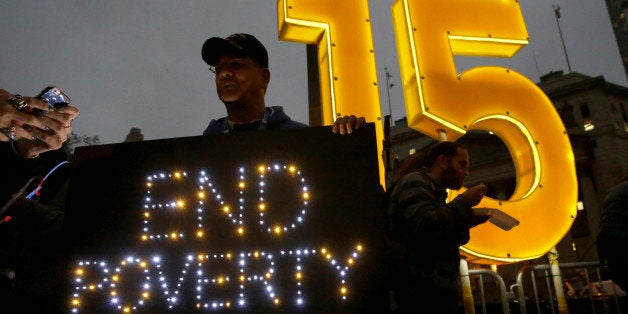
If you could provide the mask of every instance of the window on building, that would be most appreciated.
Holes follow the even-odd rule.
[[[580,211],[584,210],[584,205],[582,201],[578,201],[577,204],[577,210]]]
[[[560,117],[564,124],[567,129],[578,128],[578,124],[574,114],[574,106],[566,101],[565,101],[563,105],[558,111]]]
[[[594,129],[594,125],[591,116],[588,104],[584,103],[580,105],[580,109],[583,121],[583,126],[585,131],[588,132],[593,130]]]

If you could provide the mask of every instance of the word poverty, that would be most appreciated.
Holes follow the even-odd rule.
[[[299,245],[301,241],[308,240],[300,236],[308,219],[312,195],[301,172],[296,166],[276,164],[271,166],[261,165],[255,168],[252,181],[243,167],[236,171],[237,195],[232,202],[226,201],[206,171],[200,171],[194,180],[186,171],[159,172],[147,176],[143,188],[145,190],[137,217],[141,216],[140,234],[133,236],[141,248],[141,253],[130,254],[128,250],[113,262],[100,258],[84,258],[76,262],[72,272],[71,313],[90,312],[92,308],[124,313],[153,309],[170,309],[174,311],[245,311],[261,304],[267,308],[304,308],[319,301],[310,299],[322,276],[319,269],[325,269],[334,278],[326,278],[327,287],[334,287],[325,294],[338,302],[346,302],[349,298],[349,272],[363,252],[363,243],[357,243],[341,247]],[[227,227],[207,228],[208,224],[218,219],[228,221]],[[294,193],[278,193],[274,185],[290,186]],[[221,249],[208,251],[203,245],[211,242]],[[274,202],[277,193],[281,198],[292,198],[283,202]],[[342,252],[340,259],[335,253]],[[229,249],[237,245],[238,249]]]

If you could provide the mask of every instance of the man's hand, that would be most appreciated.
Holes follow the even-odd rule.
[[[25,124],[31,125],[38,128],[44,128],[45,126],[36,116],[16,109],[14,105],[9,103],[9,100],[13,95],[0,88],[0,129],[7,131],[11,130],[8,133],[0,132],[0,141],[6,141],[24,138],[32,138],[31,134],[24,130],[18,126]],[[24,99],[28,105],[27,108],[40,109],[38,110],[48,111],[48,104],[43,100],[36,98],[23,96],[22,99]]]
[[[352,115],[350,116],[345,116],[336,120],[332,128],[332,133],[339,133],[343,135],[345,134],[351,134],[354,130],[359,128],[362,123],[366,123],[365,117],[357,117]]]
[[[36,156],[40,153],[60,148],[67,139],[72,130],[72,120],[78,115],[79,110],[72,106],[66,106],[60,109],[52,111],[47,111],[39,120],[43,127],[36,125],[22,124],[18,126],[27,132],[31,137],[17,139],[15,147],[17,152],[24,157],[29,158]]]
[[[488,215],[475,215],[475,214],[471,216],[471,227],[474,227],[480,224],[487,222],[490,218],[492,216]]]
[[[478,204],[486,194],[487,190],[487,186],[484,184],[479,184],[468,189],[463,193],[461,194],[470,205],[472,207]]]

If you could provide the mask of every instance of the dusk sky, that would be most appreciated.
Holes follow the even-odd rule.
[[[271,82],[266,99],[268,105],[281,105],[294,120],[308,122],[306,55],[306,47],[302,44],[278,41],[276,0],[117,0],[97,1],[63,0],[2,0],[0,4],[0,87],[14,93],[34,95],[47,85],[56,85],[67,92],[81,112],[74,124],[74,132],[80,135],[99,136],[103,144],[122,142],[132,127],[140,128],[146,140],[200,135],[210,119],[227,115],[224,106],[216,96],[213,78],[200,54],[203,42],[209,37],[241,32],[252,33],[266,45],[270,55]],[[590,76],[603,76],[609,82],[626,87],[628,83],[603,0],[519,0],[531,41],[513,59],[455,58],[460,71],[479,65],[500,65],[521,73],[536,83],[541,75],[559,70],[568,71],[552,5],[560,5],[562,14],[560,22],[572,70]],[[403,96],[398,79],[399,71],[390,8],[394,0],[369,0],[379,82],[382,115],[388,114],[388,102],[385,86],[385,68],[389,69],[394,87],[390,88],[393,119],[405,116]]]

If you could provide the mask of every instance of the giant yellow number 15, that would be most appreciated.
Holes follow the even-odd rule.
[[[511,57],[527,43],[527,33],[519,5],[516,0],[397,0],[392,8],[406,109],[409,126],[436,139],[443,133],[454,142],[469,130],[478,129],[490,131],[499,136],[509,149],[516,168],[517,187],[508,201],[486,199],[479,206],[498,208],[518,219],[521,225],[506,232],[490,224],[485,224],[472,229],[470,242],[461,249],[476,263],[507,263],[535,258],[546,253],[566,234],[576,215],[577,187],[573,154],[566,131],[552,103],[534,83],[514,71],[495,66],[477,67],[460,74],[456,70],[454,55],[497,57]],[[318,44],[319,60],[324,117],[340,108],[351,109],[348,113],[365,116],[369,121],[380,114],[378,93],[373,90],[373,77],[376,70],[372,48],[372,39],[366,0],[278,0],[279,39]]]
[[[536,85],[525,77],[511,70],[495,66],[477,67],[460,74],[456,70],[453,55],[501,57],[511,57],[527,43],[527,33],[518,2],[514,0],[398,0],[393,6],[393,17],[409,126],[437,139],[439,130],[445,131],[449,140],[456,140],[468,130],[479,129],[491,131],[502,139],[510,151],[516,170],[516,188],[509,201],[485,200],[478,206],[498,208],[518,219],[521,225],[506,232],[488,223],[472,229],[470,242],[463,247],[464,251],[477,258],[476,262],[510,262],[535,258],[544,254],[567,233],[576,215],[577,187],[573,154],[567,133],[552,103]]]

